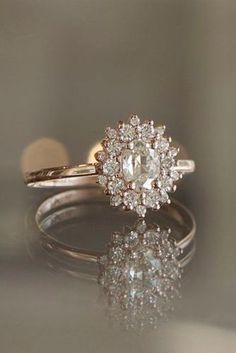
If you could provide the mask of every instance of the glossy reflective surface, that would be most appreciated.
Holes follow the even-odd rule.
[[[235,40],[235,2],[231,1],[123,1],[45,1],[35,2],[14,0],[1,2],[0,61],[1,72],[0,137],[1,184],[0,291],[0,331],[1,351],[5,353],[77,352],[92,353],[145,352],[149,353],[234,352],[236,345],[236,309],[235,305],[236,285],[235,188],[234,184],[235,166],[235,65],[236,61]],[[168,132],[184,145],[197,165],[196,173],[185,178],[179,186],[176,197],[183,201],[193,212],[197,221],[197,249],[194,259],[187,267],[182,278],[181,293],[182,297],[167,321],[160,324],[157,329],[150,328],[141,333],[124,329],[107,314],[107,304],[96,281],[68,274],[63,263],[55,269],[54,264],[45,257],[39,246],[33,254],[28,240],[38,236],[32,217],[36,207],[51,192],[26,189],[22,182],[21,169],[49,166],[53,160],[56,164],[86,161],[90,149],[104,134],[104,128],[126,118],[133,110],[142,117],[154,119],[158,124],[166,123]],[[110,230],[120,229],[122,225],[114,213],[111,217],[102,212],[107,230],[95,220],[94,213],[81,224],[84,245],[103,246],[109,238]],[[78,228],[71,228],[72,234],[76,234]],[[40,143],[46,138],[45,149]],[[73,265],[69,272],[75,273]]]

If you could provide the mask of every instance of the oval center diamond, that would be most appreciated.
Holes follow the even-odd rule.
[[[132,150],[130,149],[126,149],[122,152],[121,159],[121,169],[123,173],[124,180],[128,182],[134,182],[136,190],[145,189],[151,189],[153,180],[157,178],[160,172],[160,160],[157,151],[152,148],[146,146],[144,142],[140,141],[136,141]]]

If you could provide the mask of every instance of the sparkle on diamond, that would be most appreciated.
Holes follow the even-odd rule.
[[[148,121],[141,123],[139,117],[133,113],[129,119],[128,123],[119,122],[118,128],[112,128],[108,127],[105,131],[105,137],[102,142],[103,150],[96,153],[95,157],[98,162],[98,170],[99,174],[98,181],[104,188],[106,192],[111,195],[111,204],[114,206],[124,205],[128,209],[135,210],[140,217],[144,217],[148,208],[158,209],[162,204],[171,202],[167,193],[174,191],[176,187],[175,183],[182,175],[175,168],[178,149],[170,146],[171,140],[164,137],[165,127],[163,126],[155,127],[153,121]]]
[[[127,233],[119,233],[119,241],[117,244],[117,236],[113,236],[111,241],[108,246],[108,250],[106,258],[99,261],[100,269],[99,283],[103,286],[105,294],[108,296],[108,300],[113,306],[118,305],[127,316],[131,309],[132,318],[135,313],[137,308],[139,312],[151,313],[151,317],[158,315],[163,316],[164,313],[172,308],[171,304],[178,295],[178,291],[180,284],[181,272],[175,252],[176,244],[164,236],[162,238],[162,230],[156,225],[148,226],[145,224],[147,229],[140,233],[140,221],[132,230]],[[148,232],[152,234],[152,243],[143,243],[143,238],[149,238]],[[165,255],[159,256],[159,250],[160,245]]]
[[[148,189],[152,189],[152,182],[158,177],[160,170],[160,163],[159,156],[155,150],[151,148],[147,147],[145,143],[141,141],[136,141],[132,150],[131,149],[127,149],[122,152],[121,159],[121,168],[125,181],[135,183],[135,188],[138,190],[142,188]]]
[[[119,166],[115,159],[110,159],[106,161],[105,162],[103,166],[103,170],[104,174],[108,175],[112,175],[116,174],[117,170],[118,172]]]

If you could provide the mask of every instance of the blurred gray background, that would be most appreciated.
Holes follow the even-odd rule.
[[[236,1],[211,0],[199,1],[152,0],[99,0],[50,0],[32,1],[0,0],[0,144],[1,180],[0,297],[0,353],[37,352],[149,352],[221,352],[236,349],[236,310],[235,306],[236,286],[235,188],[234,178],[235,174],[236,84]],[[195,213],[198,227],[198,250],[184,287],[184,300],[176,318],[159,330],[142,336],[112,331],[99,309],[93,287],[64,277],[49,275],[30,259],[26,250],[24,234],[28,231],[23,221],[30,207],[44,197],[41,192],[27,190],[22,181],[22,155],[24,150],[35,141],[46,137],[60,142],[71,162],[83,162],[93,144],[101,138],[105,127],[127,118],[131,112],[167,125],[168,133],[183,144],[197,164],[197,172],[184,180],[176,195]]]

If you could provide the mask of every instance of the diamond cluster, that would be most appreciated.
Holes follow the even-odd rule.
[[[178,149],[171,146],[171,139],[164,136],[165,128],[164,126],[155,127],[153,121],[148,121],[141,123],[137,115],[132,115],[127,123],[120,122],[117,129],[108,127],[105,132],[105,137],[102,142],[103,150],[97,152],[95,156],[97,160],[98,182],[105,188],[105,192],[111,196],[110,202],[112,206],[118,206],[122,205],[126,210],[135,210],[139,216],[144,217],[148,208],[155,209],[159,209],[162,204],[170,203],[169,192],[175,191],[175,182],[182,176],[179,172],[175,170]]]
[[[102,256],[99,261],[100,265],[100,272],[99,283],[102,285],[105,292],[113,309],[117,309],[117,313],[121,311],[128,320],[133,320],[137,323],[139,319],[156,318],[162,316],[172,308],[174,298],[179,296],[180,279],[182,272],[179,263],[178,258],[181,252],[171,237],[171,230],[161,229],[156,225],[147,225],[144,220],[140,220],[132,229],[128,229],[121,233],[113,233],[112,240],[108,246],[108,250],[107,255]]]

